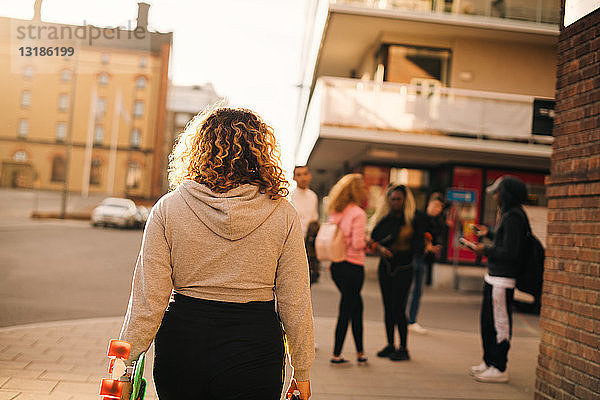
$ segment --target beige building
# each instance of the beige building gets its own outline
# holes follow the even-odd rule
[[[3,94],[0,98],[0,182],[1,186],[44,189],[88,193],[103,193],[129,197],[152,198],[162,194],[161,170],[164,156],[163,149],[169,62],[172,43],[172,33],[149,32],[147,25],[149,5],[140,2],[136,25],[123,29],[68,25],[43,22],[40,16],[41,1],[37,0],[35,17],[32,21],[0,18],[0,57],[7,62],[0,63],[0,77]],[[53,55],[41,55],[41,48],[53,48]],[[25,56],[27,51],[37,51],[38,55]]]
[[[304,67],[296,163],[312,168],[314,189],[323,197],[339,177],[348,172],[363,172],[370,192],[369,209],[390,181],[405,183],[414,190],[420,208],[431,191],[445,192],[460,206],[455,214],[460,228],[449,234],[470,235],[470,223],[494,224],[495,206],[490,196],[486,196],[484,187],[500,175],[511,173],[520,177],[527,183],[534,205],[546,206],[544,179],[550,167],[560,1],[505,0],[316,0],[309,2],[303,59]],[[459,253],[461,259],[469,256],[467,251]]]

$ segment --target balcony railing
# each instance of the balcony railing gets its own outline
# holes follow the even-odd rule
[[[318,136],[319,126],[331,126],[459,136],[517,141],[549,143],[553,140],[551,136],[532,135],[532,125],[534,109],[533,105],[535,98],[531,96],[438,87],[432,89],[422,86],[392,83],[382,83],[342,78],[323,77],[318,80],[311,101],[305,125],[304,134],[311,136],[313,142]]]
[[[519,20],[550,24],[560,24],[560,0],[331,0],[332,3],[351,6],[381,9],[436,13],[444,13],[472,15]]]

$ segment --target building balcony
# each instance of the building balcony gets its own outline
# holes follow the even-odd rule
[[[296,158],[297,164],[310,164],[311,168],[326,171],[347,169],[366,162],[432,166],[448,163],[458,163],[544,170],[548,168],[551,151],[552,99],[541,99],[545,106],[539,107],[534,97],[530,96],[439,87],[422,84],[412,85],[341,78],[323,77],[317,80],[297,149]],[[536,124],[541,121],[544,135],[534,133],[534,102],[536,102]]]
[[[442,14],[465,15],[515,20],[558,25],[560,21],[560,1],[556,0],[331,0],[331,4],[368,9],[399,11]]]

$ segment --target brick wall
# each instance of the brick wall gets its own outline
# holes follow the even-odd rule
[[[551,174],[547,180],[548,209],[548,236],[546,254],[546,267],[541,317],[542,333],[536,383],[535,399],[600,399],[600,10],[597,10],[567,28],[561,28],[558,48],[557,99]]]

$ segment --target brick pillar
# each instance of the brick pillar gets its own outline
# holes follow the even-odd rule
[[[548,206],[549,210],[544,289],[541,316],[542,333],[538,363],[535,399],[600,399],[600,18],[600,10],[596,10],[582,19],[561,30],[558,47],[557,98],[551,173],[547,180]]]

